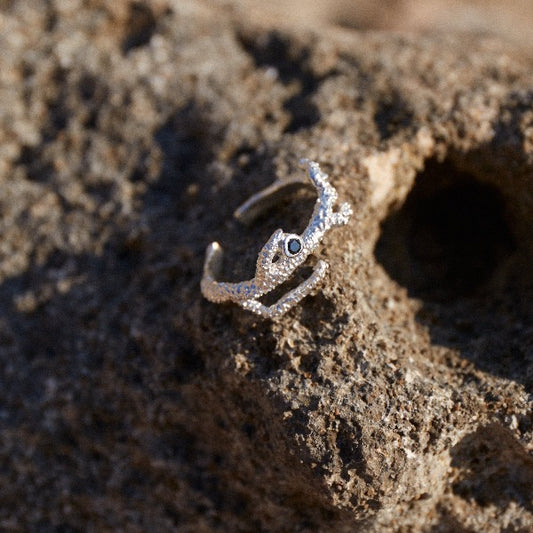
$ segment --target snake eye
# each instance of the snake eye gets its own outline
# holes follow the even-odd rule
[[[298,255],[303,248],[303,244],[301,238],[296,235],[290,235],[285,238],[284,245],[284,252],[286,256],[291,257]]]

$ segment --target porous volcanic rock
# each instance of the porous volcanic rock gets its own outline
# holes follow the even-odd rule
[[[52,2],[7,1],[0,18],[0,185],[0,529],[7,531],[530,531],[533,523],[533,270],[533,63],[518,50],[487,36],[390,34],[330,29],[321,33],[264,26],[237,9],[200,1],[118,2],[57,0]],[[301,156],[319,161],[355,214],[348,225],[328,232],[317,255],[330,263],[329,274],[320,290],[278,320],[262,320],[233,305],[216,305],[202,299],[199,286],[206,244],[217,239],[225,249],[225,279],[251,278],[257,253],[275,228],[298,232],[306,226],[315,198],[309,191],[298,192],[248,228],[231,220],[234,207],[276,178],[302,172],[297,163]]]

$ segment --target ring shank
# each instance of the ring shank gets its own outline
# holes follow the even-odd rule
[[[303,179],[299,177],[295,177],[289,179],[277,180],[269,186],[252,196],[234,211],[233,217],[243,224],[248,225],[264,212],[270,208],[280,203],[287,195],[294,191],[302,185],[312,185],[308,179]]]

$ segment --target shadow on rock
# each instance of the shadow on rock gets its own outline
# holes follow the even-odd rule
[[[220,131],[193,101],[177,110],[153,137],[163,155],[160,175],[149,183],[135,218],[118,220],[100,255],[53,252],[43,264],[32,263],[25,272],[0,284],[0,299],[5,303],[0,324],[0,345],[3,449],[0,459],[7,467],[0,472],[0,518],[20,514],[20,501],[28,502],[26,525],[39,530],[82,529],[90,522],[100,529],[114,529],[133,520],[140,529],[195,528],[202,519],[214,529],[230,522],[245,530],[252,522],[260,529],[261,520],[297,524],[296,528],[316,529],[320,523],[338,521],[344,515],[323,498],[311,475],[287,448],[285,432],[269,423],[281,419],[281,413],[267,414],[269,402],[254,406],[251,399],[263,397],[262,390],[245,390],[253,385],[237,373],[224,371],[227,353],[239,339],[228,325],[233,319],[232,309],[216,308],[218,318],[202,314],[199,289],[204,250],[209,241],[229,233],[232,242],[262,246],[256,232],[271,233],[273,220],[260,220],[253,232],[236,226],[219,228],[230,207],[224,199],[244,194],[242,181],[226,179],[210,166],[210,151],[217,141],[212,135]],[[266,183],[272,179],[272,160],[267,156],[247,156],[245,167]],[[267,325],[251,325],[250,346],[257,351]],[[256,517],[260,501],[271,501],[279,518]],[[145,179],[141,162],[132,172],[132,180]],[[240,249],[228,250],[229,264],[236,263]],[[205,336],[204,321],[213,331]],[[289,223],[302,217],[292,213]],[[243,172],[235,168],[237,179]]]

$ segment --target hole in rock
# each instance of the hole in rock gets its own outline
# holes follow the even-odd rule
[[[532,277],[529,271],[527,245],[514,236],[513,199],[500,180],[497,187],[479,179],[474,175],[457,168],[449,161],[430,160],[416,179],[413,188],[402,205],[381,223],[381,234],[375,249],[375,256],[392,278],[407,289],[409,296],[420,299],[422,303],[417,319],[429,328],[433,343],[454,348],[486,370],[520,380],[533,381],[523,371],[523,364],[531,364],[533,331],[530,326],[533,309],[531,303]]]
[[[457,170],[450,164],[431,161],[417,179],[413,188],[402,207],[386,219],[382,225],[381,237],[376,248],[376,256],[392,277],[409,289],[410,295],[426,299],[443,301],[473,294],[484,286],[501,264],[505,262],[515,249],[513,237],[506,221],[503,197],[495,187],[478,181],[471,175]]]
[[[467,435],[456,445],[451,450],[452,464],[458,471],[458,476],[452,487],[453,493],[466,500],[475,500],[479,505],[484,507],[492,504],[505,509],[511,502],[531,512],[533,512],[533,501],[531,497],[531,487],[533,483],[533,459],[511,431],[497,423],[493,423],[484,427],[480,427],[474,432]]]

